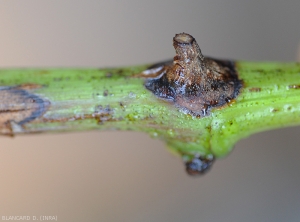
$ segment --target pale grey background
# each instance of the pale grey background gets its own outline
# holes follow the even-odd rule
[[[300,221],[300,180],[299,176],[300,162],[298,157],[300,153],[300,127],[258,134],[239,142],[230,156],[217,162],[209,174],[200,178],[191,178],[185,174],[181,160],[167,152],[162,142],[150,139],[147,135],[129,132],[90,132],[63,134],[22,136],[12,139],[1,136],[0,151],[0,216],[19,215],[57,215],[59,221],[120,221],[124,222],[153,221],[207,221],[211,222]],[[175,33],[184,32],[192,34],[197,40],[204,54],[217,57],[251,60],[267,60],[292,61],[296,59],[297,47],[300,37],[300,1],[258,0],[237,0],[163,1],[159,0],[143,1],[53,1],[0,1],[0,67],[99,67],[131,65],[159,61],[173,57],[172,38]]]

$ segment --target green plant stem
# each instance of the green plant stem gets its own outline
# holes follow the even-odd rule
[[[3,95],[0,104],[0,133],[12,135],[23,133],[80,131],[93,130],[128,130],[144,132],[155,138],[163,139],[174,152],[191,157],[195,154],[205,155],[212,154],[217,157],[221,157],[227,155],[238,140],[261,131],[300,124],[300,65],[293,63],[271,63],[237,62],[236,66],[239,77],[243,82],[243,87],[239,95],[234,102],[221,109],[213,110],[209,117],[197,118],[180,112],[170,103],[157,98],[144,87],[144,79],[136,76],[149,66],[144,65],[132,67],[111,69],[0,69],[0,90],[15,86],[46,101],[47,105],[44,112],[33,120],[25,123],[14,119],[18,112],[14,112],[11,118],[4,118],[1,123],[1,115],[12,112],[3,101]]]

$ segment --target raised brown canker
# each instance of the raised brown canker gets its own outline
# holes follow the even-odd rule
[[[142,76],[147,78],[145,82],[145,87],[152,92],[159,98],[173,102],[180,111],[194,116],[201,117],[208,116],[212,108],[217,107],[222,107],[237,96],[242,85],[242,82],[238,78],[233,61],[226,61],[209,58],[205,58],[202,54],[200,49],[194,37],[186,33],[175,34],[173,39],[173,43],[176,53],[173,63],[168,62],[155,65],[146,70],[142,74]]]

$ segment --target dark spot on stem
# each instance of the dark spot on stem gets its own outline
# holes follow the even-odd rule
[[[122,110],[124,111],[126,107],[124,103],[123,102],[119,102],[119,104]]]
[[[95,107],[94,117],[97,119],[99,124],[103,124],[104,122],[109,121],[113,119],[113,116],[114,112],[112,108],[111,109],[109,105],[108,105],[105,107],[101,106],[103,105],[99,105]]]
[[[111,72],[107,72],[105,75],[106,78],[111,78],[112,77],[112,73]]]
[[[103,95],[104,96],[108,96],[108,90],[104,90]]]
[[[295,84],[287,86],[290,88],[288,89],[300,89],[300,84]]]
[[[238,76],[236,71],[234,62],[219,60],[208,58],[204,58],[196,41],[191,35],[184,33],[176,35],[173,39],[173,45],[176,51],[173,63],[167,62],[163,64],[157,64],[144,71],[141,76],[146,77],[145,86],[148,90],[152,91],[157,97],[174,103],[182,112],[198,117],[208,116],[212,108],[224,106],[237,96],[242,86],[242,81],[238,79]]]
[[[233,100],[231,98],[227,97],[226,99],[225,97],[225,102],[228,103],[229,103]]]
[[[62,81],[62,80],[61,76],[60,78],[53,78],[53,81]]]

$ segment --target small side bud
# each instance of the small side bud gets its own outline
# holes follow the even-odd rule
[[[176,34],[174,38],[173,39],[173,45],[175,49],[177,55],[185,57],[181,59],[190,59],[188,58],[196,59],[198,58],[203,61],[204,60],[204,56],[203,56],[199,47],[194,37],[186,33],[179,33],[181,34]]]
[[[186,171],[189,175],[194,176],[202,175],[208,171],[212,165],[214,161],[214,160],[213,156],[203,157],[199,156],[194,158],[190,161],[185,163],[186,167]]]

